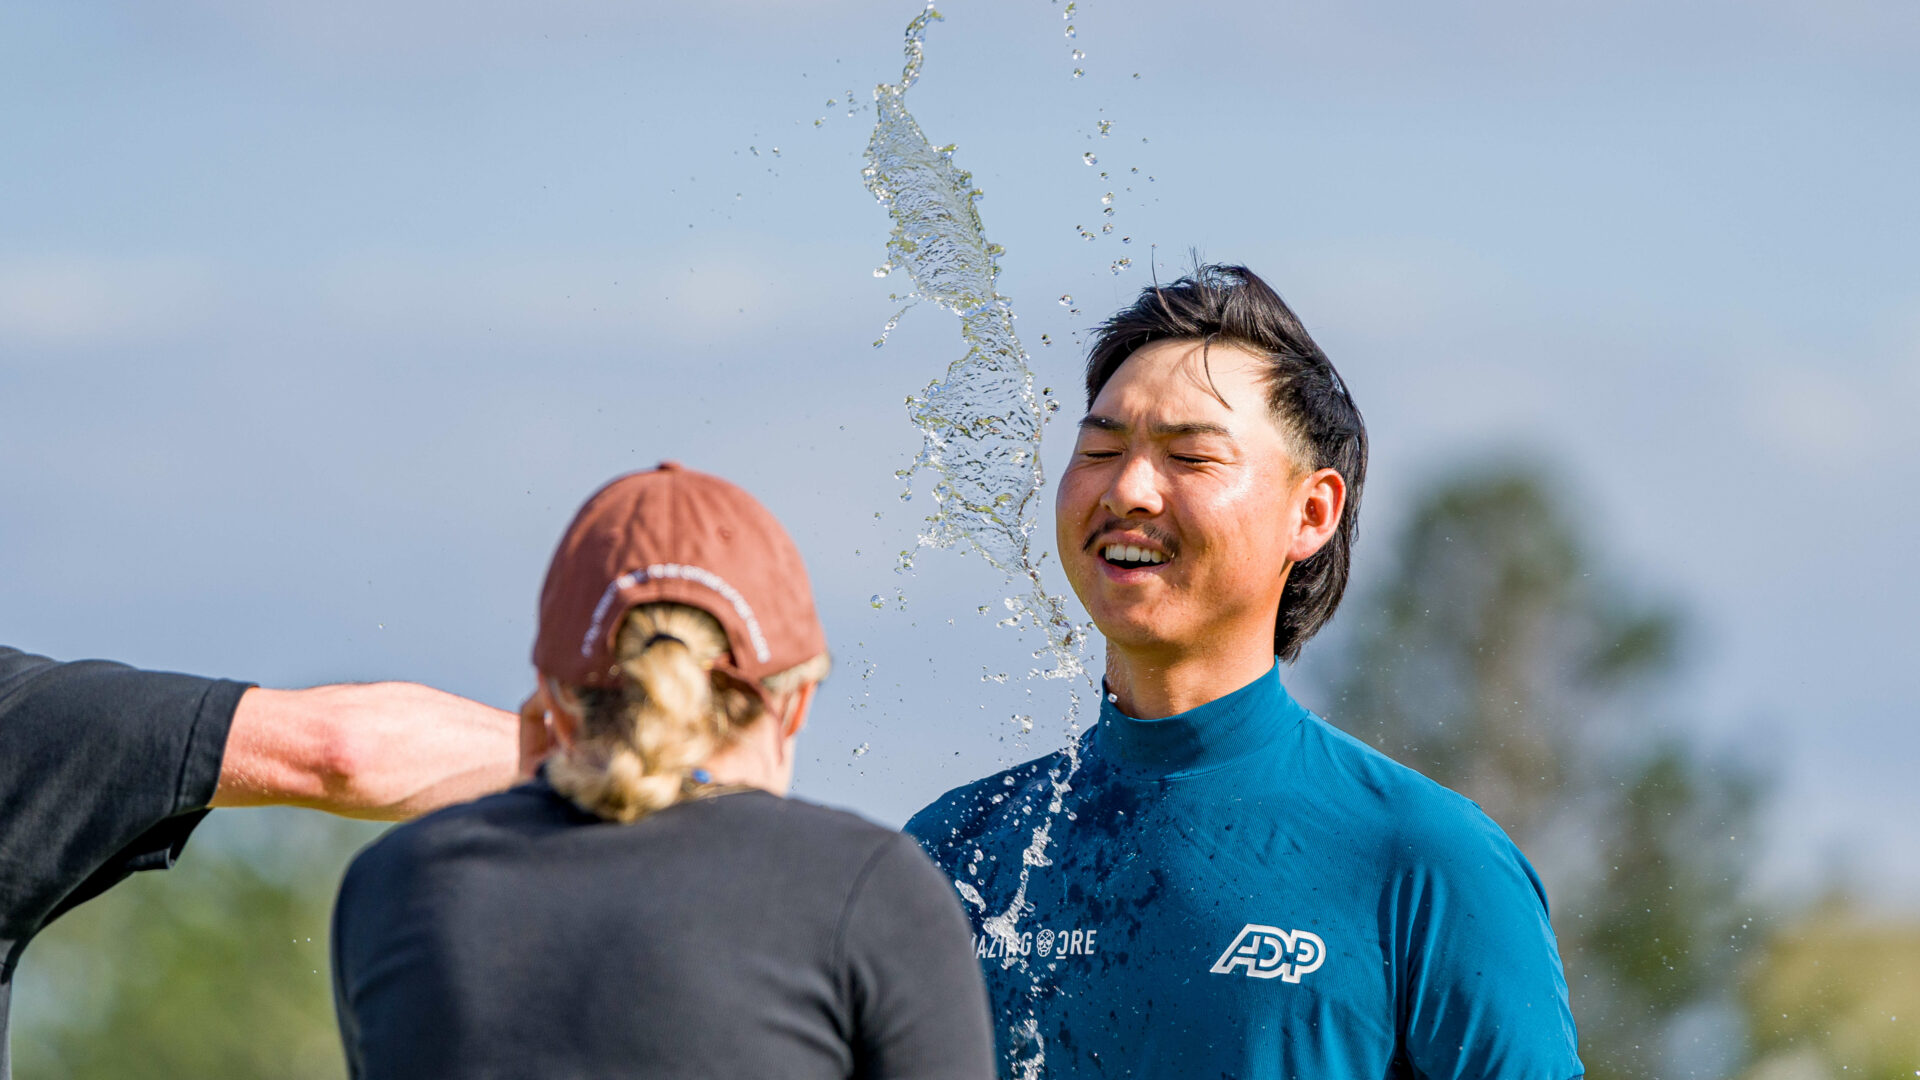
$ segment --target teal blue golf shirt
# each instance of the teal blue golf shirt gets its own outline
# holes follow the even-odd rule
[[[1013,1078],[1158,1077],[1337,1080],[1405,1077],[1564,1080],[1584,1074],[1543,887],[1520,851],[1474,804],[1338,731],[1294,701],[1281,684],[1277,665],[1251,685],[1187,713],[1157,720],[1128,718],[1109,702],[1079,748],[1079,769],[1059,752],[952,791],[916,815],[906,826],[953,880],[971,921],[995,1014],[1002,1074]]]

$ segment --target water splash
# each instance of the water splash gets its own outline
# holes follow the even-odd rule
[[[999,245],[987,240],[976,204],[982,193],[952,160],[953,147],[934,148],[907,109],[905,98],[923,68],[925,31],[943,16],[931,4],[906,28],[906,63],[899,83],[876,88],[877,123],[868,147],[865,184],[893,219],[885,266],[906,270],[915,287],[908,300],[928,300],[958,317],[965,352],[921,392],[907,399],[912,418],[924,438],[915,462],[897,475],[910,482],[922,472],[931,475],[934,506],[917,546],[943,548],[964,544],[1018,583],[1024,592],[1008,601],[1013,624],[1040,630],[1053,663],[1046,678],[1082,677],[1081,632],[1067,616],[1063,600],[1045,590],[1033,544],[1044,477],[1039,454],[1042,426],[1058,403],[1035,391],[1026,353],[1014,330],[1011,303],[997,292]]]
[[[1044,392],[1036,395],[1026,353],[1014,330],[1011,303],[997,292],[999,246],[988,240],[976,204],[983,194],[953,161],[954,147],[934,147],[907,108],[906,95],[922,74],[927,29],[943,18],[931,2],[906,28],[901,79],[875,88],[877,121],[866,152],[865,183],[893,221],[885,267],[906,270],[914,284],[907,301],[927,300],[957,317],[965,353],[907,404],[924,442],[913,464],[897,474],[910,484],[921,473],[931,476],[934,507],[917,547],[974,549],[1016,585],[1017,593],[1004,601],[1012,615],[1000,624],[1038,629],[1046,642],[1032,657],[1051,659],[1052,668],[1033,672],[1047,679],[1089,679],[1081,654],[1086,630],[1069,620],[1063,599],[1047,592],[1032,543],[1044,481],[1039,450],[1045,419],[1058,405]],[[1047,866],[1051,831],[1078,768],[1079,693],[1071,691],[1065,752],[1049,776],[1052,797],[1024,852],[1015,895],[1003,910],[982,921],[986,934],[1017,945],[1032,870]],[[1015,1027],[1015,1076],[1037,1077],[1044,1065],[1044,1043],[1031,1020]],[[965,900],[984,911],[987,903],[973,883],[955,882]],[[1032,970],[1031,998],[1044,991],[1040,972]],[[1008,964],[1023,964],[1017,947],[1004,949]],[[902,568],[910,567],[915,550],[902,555]]]

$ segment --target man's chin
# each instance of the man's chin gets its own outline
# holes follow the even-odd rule
[[[1175,636],[1170,636],[1163,613],[1157,618],[1155,612],[1140,607],[1115,613],[1095,613],[1093,619],[1094,625],[1109,645],[1130,652],[1156,652],[1177,648],[1179,644]]]

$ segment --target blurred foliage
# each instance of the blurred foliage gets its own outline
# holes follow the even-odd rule
[[[174,870],[142,873],[57,921],[28,946],[17,977],[13,1039],[16,1075],[22,1080],[87,1077],[157,1080],[340,1080],[345,1074],[332,1007],[326,944],[331,907],[345,861],[378,829],[300,810],[217,811],[201,826]]]
[[[1752,938],[1753,918],[1743,911],[1753,809],[1761,784],[1752,768],[1710,757],[1674,734],[1686,726],[1661,712],[1661,691],[1681,660],[1679,622],[1668,605],[1640,595],[1626,569],[1596,564],[1580,541],[1555,479],[1530,465],[1503,464],[1442,477],[1419,506],[1394,547],[1392,571],[1356,602],[1356,628],[1339,660],[1333,720],[1386,753],[1472,798],[1514,838],[1546,882],[1586,1064],[1593,1079],[1731,1075],[1746,1057],[1737,1002],[1738,955]]]
[[[1750,968],[1743,992],[1759,1061],[1748,1080],[1822,1080],[1844,1076],[1872,1080],[1892,1080],[1920,1075],[1920,923],[1873,917],[1855,909],[1844,897],[1835,895],[1774,936],[1759,961]]]

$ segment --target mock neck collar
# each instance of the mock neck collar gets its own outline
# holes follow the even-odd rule
[[[1278,659],[1270,670],[1247,686],[1186,712],[1160,719],[1142,720],[1128,716],[1103,692],[1096,742],[1100,754],[1130,771],[1169,777],[1203,771],[1228,763],[1266,746],[1300,722],[1307,712],[1287,693],[1279,677]]]

